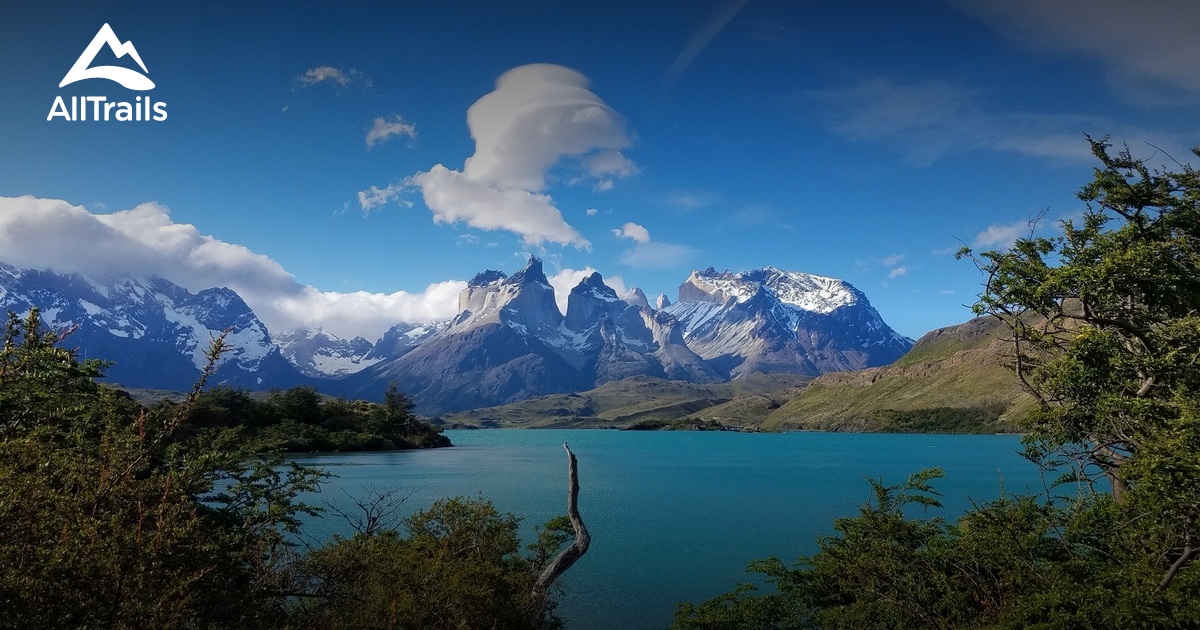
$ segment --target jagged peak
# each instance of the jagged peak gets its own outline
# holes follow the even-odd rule
[[[598,272],[594,272],[581,280],[571,291],[571,295],[591,295],[605,301],[618,301],[619,299],[615,290],[604,283],[602,275]]]
[[[604,283],[602,275],[597,271],[585,277],[576,285],[573,290],[578,289],[591,287],[592,288],[607,288],[607,285]]]
[[[665,293],[661,293],[657,296],[655,307],[660,310],[670,306],[671,302],[668,297]]]
[[[502,271],[489,269],[475,275],[468,283],[468,287],[477,287],[486,286],[493,283],[507,279],[509,277]]]
[[[650,304],[646,295],[639,287],[633,287],[627,291],[622,300],[634,306],[641,308],[650,308]]]
[[[542,261],[538,258],[534,256],[530,256],[528,263],[524,268],[512,275],[509,279],[513,284],[524,284],[535,283],[549,285],[549,282],[544,272]]]

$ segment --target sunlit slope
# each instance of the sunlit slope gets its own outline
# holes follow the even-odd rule
[[[858,371],[826,374],[816,379],[795,398],[770,413],[762,427],[768,430],[812,429],[817,430],[931,432],[992,432],[1013,430],[1012,421],[1030,408],[1033,402],[1020,388],[1011,370],[1005,367],[1003,356],[1007,349],[1004,326],[995,319],[978,318],[959,325],[935,330],[922,337],[905,356],[889,366]]]

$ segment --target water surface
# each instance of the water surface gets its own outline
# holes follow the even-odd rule
[[[1009,492],[1039,492],[1043,483],[1035,467],[1020,457],[1018,436],[911,435],[820,433],[750,434],[711,432],[628,432],[597,430],[462,430],[445,432],[457,447],[422,451],[323,455],[298,458],[301,463],[321,466],[338,476],[325,486],[324,499],[346,505],[346,494],[362,496],[366,487],[414,492],[403,507],[409,512],[425,508],[442,496],[488,497],[501,511],[521,515],[527,537],[536,525],[566,511],[567,459],[561,443],[568,441],[579,459],[580,511],[593,537],[590,551],[562,578],[567,589],[559,611],[571,628],[662,628],[670,624],[677,602],[702,601],[750,578],[742,570],[753,559],[774,555],[787,559],[815,552],[817,536],[830,535],[834,518],[854,514],[871,493],[865,477],[882,476],[887,483],[897,483],[924,467],[942,466],[948,477],[934,484],[944,494],[942,516],[953,517],[970,506],[970,500],[994,500],[1004,486]],[[349,528],[327,515],[310,529],[318,539]]]

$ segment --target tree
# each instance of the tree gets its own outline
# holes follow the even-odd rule
[[[565,443],[569,461],[568,516],[554,518],[539,530],[537,540],[522,555],[517,516],[499,513],[486,499],[444,499],[402,521],[407,536],[383,523],[396,510],[391,493],[377,494],[374,501],[356,502],[364,522],[351,524],[357,533],[349,537],[335,536],[330,543],[312,553],[305,563],[307,598],[296,611],[296,623],[308,627],[404,627],[436,629],[481,628],[544,629],[562,627],[554,612],[556,602],[551,591],[556,579],[586,552],[590,538],[577,509],[578,489],[577,460]],[[572,535],[573,543],[555,554]]]
[[[979,259],[987,280],[974,312],[999,318],[1011,329],[1011,364],[1022,385],[1038,401],[1040,409],[1028,422],[1030,454],[1065,454],[1090,479],[1094,472],[1107,478],[1115,499],[1121,502],[1132,484],[1148,471],[1138,459],[1165,443],[1191,439],[1190,416],[1200,398],[1200,216],[1200,173],[1185,165],[1178,172],[1156,171],[1124,149],[1112,156],[1107,140],[1089,140],[1102,166],[1078,195],[1089,208],[1080,221],[1064,221],[1061,236],[1020,238],[1008,252],[984,252]]]
[[[837,535],[820,539],[820,552],[789,567],[774,558],[751,566],[777,588],[763,595],[751,584],[697,606],[680,606],[675,627],[692,629],[756,627],[773,628],[899,628],[918,627],[1065,628],[1194,627],[1200,616],[1200,572],[1196,564],[1200,518],[1200,174],[1188,165],[1173,171],[1152,168],[1125,149],[1113,153],[1107,141],[1088,139],[1101,165],[1079,195],[1089,208],[1080,220],[1062,222],[1060,235],[1044,237],[1032,232],[1005,251],[959,252],[975,259],[987,279],[974,313],[999,318],[1011,331],[1009,361],[1015,377],[1040,404],[1022,424],[1026,456],[1052,475],[1069,470],[1041,496],[1011,496],[975,506],[952,524],[940,519],[913,519],[901,509],[907,501],[929,502],[928,476],[890,487],[873,481],[875,498],[854,517],[836,521]]]
[[[1039,409],[1027,422],[1026,452],[1053,465],[1059,456],[1076,465],[1079,477],[1089,484],[1100,474],[1110,485],[1112,497],[1128,518],[1152,518],[1158,526],[1130,544],[1141,544],[1157,552],[1161,577],[1157,588],[1164,589],[1200,554],[1200,308],[1200,172],[1186,165],[1175,172],[1153,169],[1125,148],[1114,155],[1107,140],[1089,140],[1101,166],[1079,195],[1089,208],[1079,223],[1064,221],[1060,237],[1020,239],[1009,252],[988,252],[981,255],[988,282],[974,310],[1001,318],[1011,329],[1013,367],[1023,386],[1039,401]]]
[[[188,405],[175,413],[146,411],[121,392],[95,382],[104,367],[96,362],[78,363],[73,352],[58,346],[64,335],[43,329],[36,308],[23,320],[11,315],[5,328],[0,377],[0,625],[19,627],[261,627],[274,624],[287,605],[279,593],[292,550],[284,535],[298,526],[298,514],[312,511],[297,500],[299,492],[314,489],[319,473],[262,457],[233,430],[185,429]],[[209,367],[189,400],[194,401],[225,345],[219,337],[209,350]]]

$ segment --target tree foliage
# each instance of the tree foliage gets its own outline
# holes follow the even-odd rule
[[[285,452],[322,452],[395,450],[450,446],[450,441],[439,430],[415,417],[411,398],[399,391],[393,382],[382,404],[324,396],[308,385],[273,391],[263,400],[254,397],[249,391],[222,385],[203,391],[190,405],[186,425],[190,428],[239,428],[245,437]],[[179,404],[165,401],[157,405],[165,410],[178,409]]]
[[[774,558],[750,565],[774,590],[764,593],[751,583],[700,605],[684,604],[677,611],[676,628],[1187,628],[1200,621],[1200,571],[1194,563],[1200,547],[1200,188],[1200,173],[1186,165],[1174,171],[1154,169],[1125,149],[1114,152],[1106,140],[1088,140],[1101,165],[1079,195],[1088,208],[1080,220],[1062,222],[1060,235],[1045,237],[1033,232],[1005,251],[960,254],[975,258],[987,280],[974,312],[1000,318],[1011,330],[1009,361],[1017,380],[1040,404],[1023,423],[1026,456],[1052,475],[1068,471],[1041,496],[1007,496],[976,506],[954,522],[910,516],[903,507],[912,500],[933,507],[928,474],[892,487],[873,480],[874,497],[856,517],[837,520],[836,535],[820,539],[818,553],[788,566]]]
[[[122,392],[96,382],[105,365],[80,361],[62,344],[70,335],[44,329],[36,308],[26,318],[8,317],[0,353],[0,628],[61,627],[147,628],[462,627],[530,628],[555,627],[554,600],[535,597],[531,589],[544,563],[566,539],[561,523],[547,528],[527,556],[520,553],[516,516],[499,514],[486,500],[445,500],[405,521],[406,534],[384,523],[393,508],[367,505],[368,522],[351,538],[338,538],[305,554],[296,543],[302,525],[319,513],[300,499],[317,488],[324,473],[285,461],[264,429],[313,419],[408,437],[420,430],[406,398],[393,390],[387,405],[364,406],[321,397],[304,388],[275,393],[261,406],[242,391],[223,388],[201,393],[225,344],[222,336],[209,349],[209,367],[185,403],[143,408]]]

